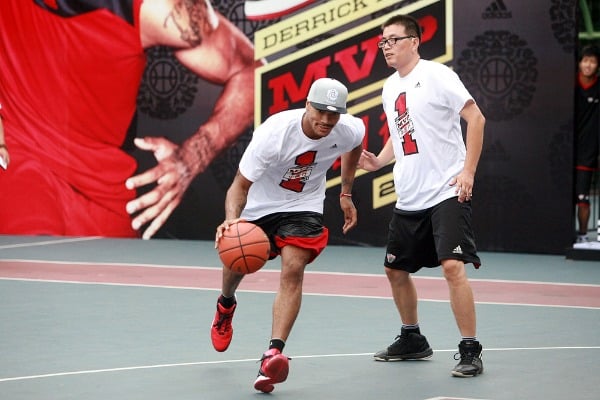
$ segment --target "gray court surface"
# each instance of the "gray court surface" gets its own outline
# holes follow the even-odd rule
[[[371,354],[391,344],[401,325],[387,287],[382,283],[380,296],[345,294],[345,273],[364,278],[366,291],[373,277],[385,283],[382,265],[383,248],[329,246],[307,271],[339,278],[339,294],[311,292],[304,296],[302,310],[284,352],[291,358],[289,378],[268,395],[256,392],[252,385],[259,367],[258,359],[267,346],[270,332],[271,306],[277,286],[268,273],[278,269],[278,260],[271,261],[253,278],[262,289],[239,288],[233,343],[225,354],[214,352],[208,333],[218,295],[220,263],[211,242],[189,241],[0,236],[0,400],[52,399],[145,399],[193,400],[278,398],[283,399],[475,399],[479,400],[526,399],[599,399],[598,380],[600,369],[600,307],[594,305],[600,291],[600,262],[568,260],[560,256],[495,253],[482,253],[483,266],[478,270],[469,267],[469,278],[482,284],[507,284],[508,291],[521,299],[524,281],[536,287],[549,283],[573,290],[562,297],[566,305],[556,306],[556,294],[545,303],[543,291],[529,301],[478,301],[478,336],[483,345],[485,373],[475,378],[463,379],[450,377],[459,338],[447,299],[430,297],[419,304],[421,326],[435,352],[430,361],[383,363],[374,361]],[[125,267],[133,265],[148,267],[145,271],[201,272],[212,273],[210,280],[189,282],[191,286],[168,284],[168,274],[154,281]],[[15,273],[32,265],[65,273],[35,278],[15,277]],[[108,282],[98,264],[107,264],[122,272],[129,283]],[[439,268],[420,272],[417,276],[437,281],[441,272]],[[587,296],[592,306],[568,305],[571,297]],[[73,264],[81,264],[87,281],[71,274]],[[481,296],[493,294],[475,291]]]

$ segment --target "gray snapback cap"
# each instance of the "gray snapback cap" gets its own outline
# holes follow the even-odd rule
[[[307,99],[314,108],[324,111],[327,111],[339,113],[346,113],[346,102],[348,94],[347,88],[340,82],[331,78],[320,78],[313,82],[310,88]]]

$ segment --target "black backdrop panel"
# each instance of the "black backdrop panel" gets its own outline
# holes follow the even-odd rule
[[[422,47],[422,57],[450,64],[461,77],[483,111],[487,119],[484,149],[477,174],[474,195],[474,223],[479,249],[487,251],[562,253],[571,242],[573,231],[572,193],[573,87],[575,68],[575,0],[491,0],[417,1],[394,1],[392,6],[361,16],[355,22],[324,33],[315,39],[285,49],[268,57],[269,67],[259,73],[261,95],[259,119],[265,118],[277,102],[269,85],[289,70],[296,90],[292,97],[286,92],[288,107],[301,107],[308,87],[302,88],[302,79],[307,77],[307,66],[320,59],[347,51],[354,45],[372,42],[379,33],[379,22],[399,9],[410,9],[412,14],[429,23],[435,18],[433,35]],[[178,78],[168,93],[158,92],[145,77],[138,100],[138,136],[167,136],[178,143],[186,139],[208,116],[221,89],[198,79],[179,65],[168,50],[157,48],[148,51],[148,72],[157,66],[169,65]],[[160,232],[159,237],[212,240],[216,225],[222,220],[225,192],[234,175],[240,157],[251,136],[252,126],[248,133],[217,159],[205,173],[194,180],[183,202]],[[331,244],[383,245],[393,205],[393,194],[389,166],[376,173],[358,175],[353,198],[359,211],[359,227],[346,236],[341,235],[342,216],[339,210],[339,187],[334,181],[340,172],[334,168],[328,177],[329,187],[325,206],[326,222],[331,229]],[[386,67],[383,58],[377,53],[368,74],[348,75],[349,69],[332,62],[326,73],[347,83],[351,93],[363,93],[351,97],[350,110],[365,121],[368,133],[364,146],[375,152],[381,148],[386,138],[379,97],[382,80],[392,71]],[[243,12],[243,1],[214,2],[216,8],[238,26],[253,41],[256,32],[284,20],[262,21],[246,21]],[[368,64],[368,55],[358,50],[353,61],[358,67]],[[137,153],[142,169],[153,164],[152,158]],[[318,0],[307,9],[295,13],[292,18],[328,2]],[[284,66],[277,65],[278,58],[289,57]],[[318,42],[330,39],[331,44],[323,48]],[[294,52],[303,56],[295,60]]]

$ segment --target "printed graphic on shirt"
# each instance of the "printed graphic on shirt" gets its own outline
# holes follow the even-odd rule
[[[395,104],[398,115],[395,119],[395,122],[398,133],[402,139],[403,149],[404,156],[418,153],[418,148],[416,140],[413,138],[414,126],[409,111],[406,106],[406,92],[402,92],[398,97]]]
[[[315,165],[315,162],[317,151],[308,151],[296,157],[296,166],[288,169],[279,185],[286,189],[296,192],[301,192],[309,178]]]

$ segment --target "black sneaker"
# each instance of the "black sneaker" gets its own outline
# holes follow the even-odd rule
[[[404,332],[400,335],[396,336],[395,341],[386,349],[373,354],[376,361],[391,361],[414,360],[423,360],[431,358],[433,354],[433,351],[430,347],[425,336],[418,333],[406,333]]]
[[[455,354],[454,358],[458,360],[457,356],[460,356],[460,362],[456,365],[452,371],[452,375],[458,377],[473,377],[479,374],[483,373],[483,365],[481,357],[482,347],[478,341],[466,341],[464,340],[459,343],[459,353]]]

